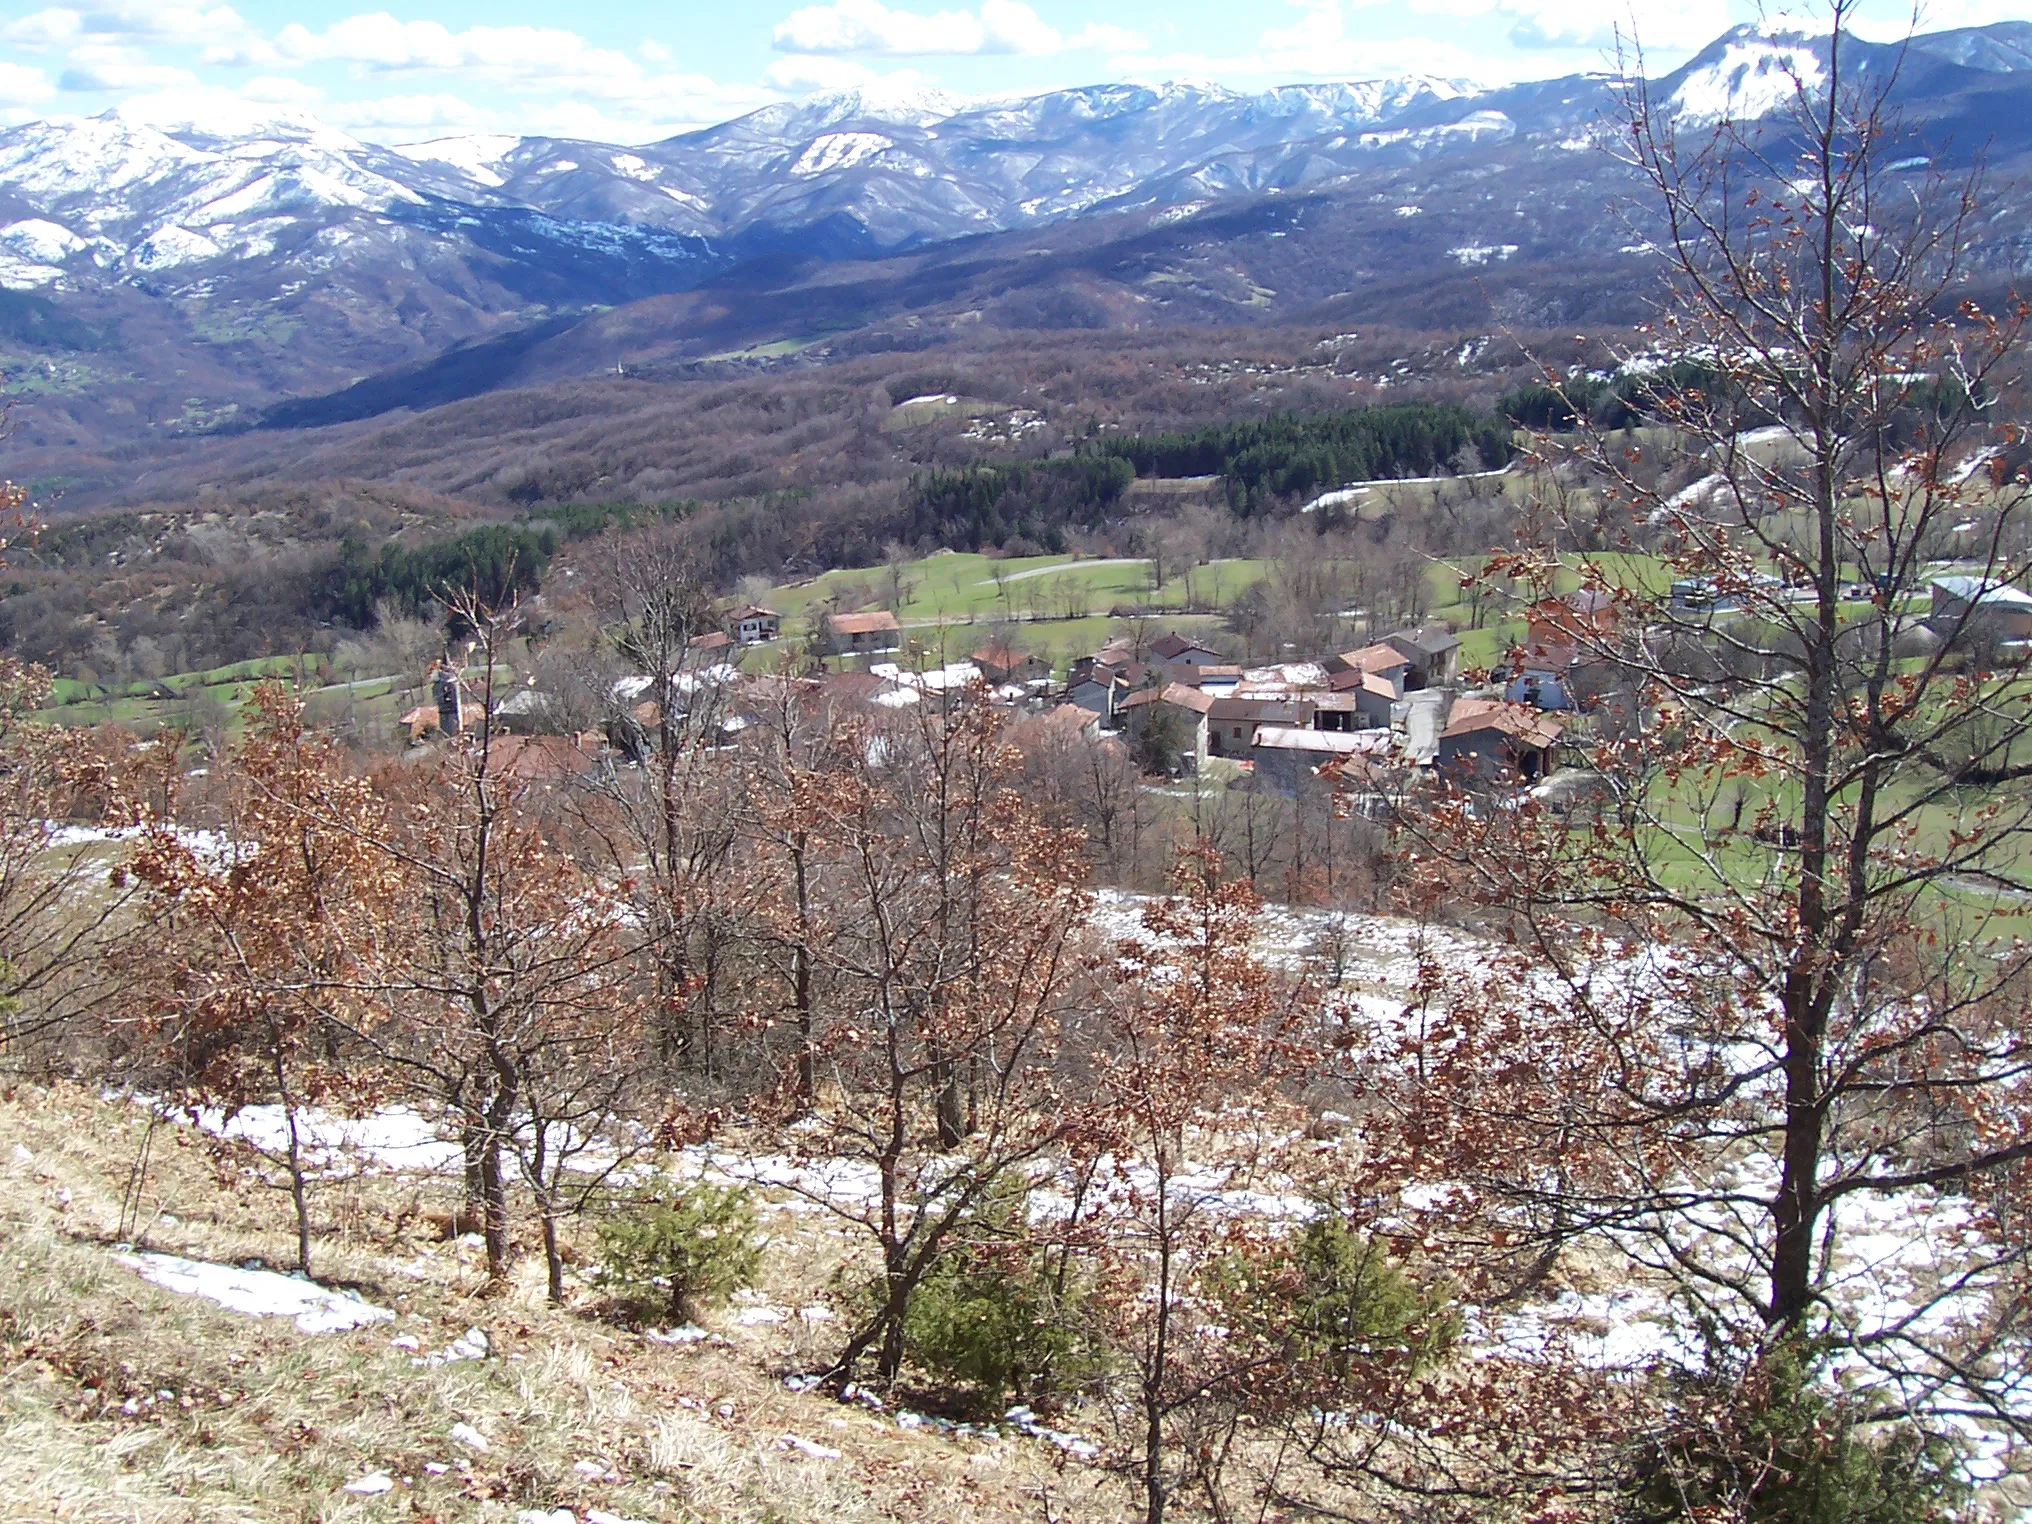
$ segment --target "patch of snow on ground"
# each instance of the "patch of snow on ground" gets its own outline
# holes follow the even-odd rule
[[[490,1342],[486,1332],[474,1326],[449,1344],[446,1349],[410,1359],[413,1367],[426,1368],[461,1362],[484,1360],[490,1352]]]
[[[232,1311],[255,1316],[291,1317],[300,1331],[311,1334],[341,1331],[394,1318],[392,1311],[371,1305],[350,1292],[330,1291],[307,1280],[270,1271],[213,1264],[161,1253],[116,1253],[113,1258],[152,1284],[175,1293],[200,1296]]]
[[[363,1163],[412,1174],[443,1174],[463,1167],[460,1147],[439,1137],[430,1120],[405,1106],[389,1106],[362,1118],[348,1118],[313,1109],[300,1109],[296,1116],[300,1143],[319,1172],[328,1176],[355,1173]],[[273,1156],[287,1150],[287,1116],[280,1105],[256,1105],[228,1114],[214,1107],[198,1110],[196,1124],[214,1135],[245,1142]]]
[[[836,1460],[841,1458],[841,1451],[795,1435],[784,1435],[777,1442],[777,1448],[801,1454],[812,1459]]]
[[[1484,266],[1492,261],[1506,261],[1517,252],[1520,246],[1513,244],[1493,244],[1489,245],[1468,245],[1455,247],[1448,250],[1449,255],[1464,267]]]

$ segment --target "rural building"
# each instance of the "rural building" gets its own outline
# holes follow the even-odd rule
[[[868,613],[833,614],[825,615],[821,627],[821,638],[829,650],[838,654],[894,651],[900,646],[900,627],[895,615],[887,610]]]
[[[1409,668],[1403,683],[1403,691],[1441,686],[1454,680],[1458,672],[1459,641],[1444,625],[1433,624],[1414,631],[1402,631],[1387,635],[1382,643],[1391,647],[1406,659]]]
[[[1338,666],[1329,681],[1330,690],[1335,699],[1346,698],[1352,700],[1355,711],[1364,725],[1387,725],[1391,723],[1394,704],[1403,698],[1412,668],[1409,660],[1392,646],[1378,644],[1334,658],[1332,663]]]
[[[1116,724],[1121,702],[1130,692],[1128,684],[1112,669],[1092,668],[1087,675],[1075,677],[1066,690],[1067,703],[1089,712],[1104,726],[1112,728]]]
[[[781,631],[781,615],[775,611],[756,604],[733,609],[727,617],[733,629],[734,637],[741,644],[758,644],[779,638]]]
[[[499,737],[488,747],[485,768],[487,775],[508,778],[545,788],[575,785],[590,781],[609,766],[596,733],[573,736],[541,735],[512,735]]]
[[[694,667],[711,665],[720,662],[733,645],[731,638],[723,632],[715,631],[693,637],[686,645],[682,659],[685,665]]]
[[[1391,724],[1393,707],[1404,695],[1401,679],[1408,668],[1401,668],[1393,675],[1375,672],[1341,672],[1334,676],[1327,698],[1333,700],[1337,708],[1344,701],[1359,718],[1350,728]]]
[[[1439,738],[1433,765],[1441,772],[1462,783],[1492,781],[1506,776],[1534,781],[1550,770],[1553,751],[1563,730],[1558,718],[1530,706],[1490,700],[1463,698],[1454,703]]]
[[[1944,641],[2015,657],[2032,654],[2032,594],[2003,582],[1971,576],[1942,576],[1930,584],[1931,607],[1926,625]]]
[[[1257,731],[1263,727],[1310,728],[1313,705],[1308,701],[1288,696],[1254,698],[1227,697],[1212,700],[1208,709],[1208,751],[1212,755],[1241,759],[1250,757]]]
[[[1549,711],[1573,710],[1579,707],[1570,679],[1581,666],[1580,659],[1571,647],[1548,647],[1535,644],[1528,648],[1508,667],[1503,694],[1504,700]]]
[[[1614,638],[1620,619],[1620,610],[1613,595],[1604,590],[1584,589],[1544,600],[1532,606],[1527,615],[1527,644],[1550,649],[1584,647],[1598,649]]]
[[[1243,680],[1243,670],[1239,665],[1222,663],[1195,665],[1189,663],[1166,664],[1159,668],[1164,681],[1174,681],[1221,695],[1231,693]]]
[[[1336,689],[1359,686],[1359,678],[1365,674],[1378,676],[1394,684],[1400,696],[1413,663],[1406,655],[1390,644],[1381,642],[1331,657],[1324,664],[1329,674],[1330,685]]]
[[[1020,684],[1049,680],[1051,673],[1050,664],[1044,659],[1017,649],[1005,642],[995,642],[972,653],[971,659],[989,685]]]
[[[1201,667],[1223,663],[1221,654],[1197,642],[1174,633],[1168,633],[1151,645],[1150,654],[1154,661],[1167,665]]]
[[[1099,718],[1092,713],[1073,705],[1063,705],[1045,712],[1024,718],[1011,725],[1003,735],[1007,742],[1028,754],[1061,753],[1077,746],[1090,746],[1103,741]],[[1118,747],[1120,742],[1108,739],[1107,744]]]
[[[421,744],[426,738],[439,731],[439,717],[437,708],[433,705],[419,705],[399,716],[398,724],[411,745]]]
[[[1127,641],[1118,637],[1109,641],[1093,654],[1075,658],[1069,675],[1076,681],[1099,669],[1119,670],[1134,662],[1133,650]]]
[[[532,687],[522,687],[495,705],[494,716],[496,728],[506,733],[529,735],[543,733],[553,728],[553,705],[548,695]]]
[[[1322,693],[1308,696],[1313,707],[1312,727],[1315,731],[1330,732],[1345,732],[1373,728],[1374,722],[1362,712],[1360,698],[1355,692]]]
[[[1140,740],[1154,712],[1163,710],[1176,717],[1190,741],[1184,748],[1197,768],[1212,750],[1209,713],[1217,701],[1210,695],[1186,685],[1173,683],[1138,690],[1124,698],[1119,707],[1126,733],[1133,739]]]
[[[1352,756],[1382,756],[1388,749],[1390,738],[1385,731],[1343,732],[1265,726],[1257,731],[1251,750],[1255,780],[1260,787],[1294,798],[1316,777],[1323,764]]]

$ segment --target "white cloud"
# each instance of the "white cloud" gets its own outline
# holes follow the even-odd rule
[[[0,106],[22,106],[48,99],[55,91],[45,72],[38,68],[11,62],[0,61]]]
[[[247,31],[245,20],[229,6],[209,7],[156,3],[152,0],[104,0],[92,5],[48,7],[0,27],[0,39],[24,47],[62,47],[84,41],[194,45]]]
[[[404,141],[451,132],[490,130],[498,125],[499,114],[479,107],[463,97],[445,93],[414,94],[332,102],[320,112],[329,121],[363,136]]]
[[[246,81],[239,87],[238,94],[246,100],[308,108],[320,104],[325,93],[315,86],[289,76],[257,76]]]
[[[109,58],[100,62],[78,61],[74,55],[73,63],[59,74],[58,89],[72,93],[119,93],[191,87],[198,84],[197,76],[189,70],[179,67]]]
[[[1724,32],[1733,23],[1726,0],[1645,0],[1640,8],[1633,0],[1502,0],[1493,10],[1511,21],[1510,39],[1521,47],[1610,47],[1620,38],[1639,43],[1647,50],[1698,49]]]
[[[793,55],[776,60],[765,72],[765,82],[776,89],[793,94],[820,91],[864,90],[888,86],[915,87],[927,83],[917,72],[909,69],[881,72],[853,60],[829,56]]]
[[[1235,57],[1185,54],[1119,56],[1110,65],[1125,77],[1147,80],[1174,78],[1249,78],[1264,84],[1307,79],[1361,79],[1413,74],[1496,83],[1488,56],[1448,38],[1428,36],[1381,38],[1359,35],[1348,26],[1348,9],[1340,0],[1295,0],[1302,14],[1290,25],[1266,28],[1252,51]],[[1498,0],[1412,0],[1429,4],[1469,4],[1484,14]]]
[[[297,22],[286,25],[263,52],[290,63],[338,62],[375,72],[458,71],[496,77],[547,71],[635,74],[639,67],[622,52],[591,47],[581,35],[558,28],[476,26],[456,32],[436,21],[402,21],[384,11],[344,18],[317,34]]]
[[[830,4],[806,6],[795,11],[774,29],[773,44],[780,51],[807,56],[861,53],[889,56],[1044,55],[1080,50],[1131,50],[1143,46],[1138,34],[1106,24],[1091,24],[1070,35],[1058,31],[1021,0],[983,0],[979,11],[947,10],[928,14],[889,8],[877,0],[833,0]]]
[[[1634,0],[1290,0],[1299,15],[1286,24],[1266,27],[1253,50],[1239,56],[1127,55],[1112,61],[1118,71],[1144,79],[1183,76],[1262,80],[1371,78],[1412,73],[1494,84],[1612,66],[1609,56],[1619,25],[1626,40],[1631,35]],[[1655,55],[1677,58],[1715,38],[1731,24],[1727,0],[1647,0],[1637,16],[1638,39]],[[1367,24],[1367,18],[1387,6],[1389,28]],[[1509,49],[1489,44],[1500,37]]]

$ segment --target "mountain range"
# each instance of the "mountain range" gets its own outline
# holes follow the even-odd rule
[[[20,402],[11,450],[45,471],[65,452],[252,424],[315,424],[603,368],[638,374],[940,342],[966,329],[1381,320],[1428,328],[1476,319],[1613,322],[1640,317],[1646,238],[1617,209],[1628,186],[1595,140],[1616,109],[1617,80],[1585,75],[1488,91],[1429,77],[1293,86],[1252,95],[1208,85],[1106,85],[998,101],[872,91],[812,96],[655,144],[627,146],[548,138],[466,137],[395,147],[368,144],[295,112],[178,121],[132,105],[93,118],[37,121],[0,133],[0,361]],[[2032,22],[1923,34],[1902,49],[1848,42],[1850,69],[1885,77],[1925,147],[1905,168],[1981,150],[2006,178],[2032,150]],[[1684,126],[1763,116],[1825,70],[1828,40],[1770,27],[1738,27],[1647,88]],[[2000,271],[2014,270],[2032,245],[2015,199],[1988,233]]]

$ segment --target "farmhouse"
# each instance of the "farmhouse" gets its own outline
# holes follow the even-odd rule
[[[1993,579],[1958,575],[1938,577],[1930,585],[1931,607],[1926,625],[1944,641],[2016,658],[2032,654],[2032,594]]]
[[[750,605],[733,609],[727,617],[733,629],[734,639],[743,645],[763,643],[778,638],[781,632],[781,615],[775,611],[758,605]]]
[[[822,621],[821,638],[830,651],[841,654],[850,654],[896,650],[900,644],[900,627],[895,615],[887,610],[866,613],[828,614]]]
[[[1541,777],[1550,769],[1552,754],[1563,729],[1559,719],[1531,706],[1489,700],[1462,698],[1454,703],[1439,737],[1434,767],[1462,783],[1491,781],[1507,776],[1529,780]]]
[[[1172,683],[1138,690],[1123,699],[1120,709],[1127,735],[1140,740],[1155,713],[1162,710],[1177,718],[1184,733],[1192,739],[1187,749],[1196,766],[1204,761],[1212,748],[1209,713],[1217,701],[1212,695],[1183,684]]]
[[[1380,758],[1388,754],[1392,738],[1388,732],[1378,730],[1342,732],[1264,726],[1256,731],[1251,753],[1257,786],[1291,797],[1297,797],[1327,763],[1354,756]]]
[[[1619,625],[1620,611],[1613,594],[1597,589],[1584,589],[1540,601],[1528,611],[1527,642],[1530,646],[1548,648],[1599,647],[1613,638]]]
[[[1005,642],[994,642],[974,652],[970,659],[991,686],[1050,680],[1050,663],[1040,657],[1024,652]]]
[[[1197,642],[1174,633],[1168,633],[1151,645],[1150,654],[1155,661],[1168,665],[1178,665],[1198,667],[1219,664],[1223,661],[1221,654]]]
[[[1402,631],[1387,635],[1382,643],[1396,650],[1408,662],[1408,674],[1403,683],[1403,691],[1442,686],[1454,680],[1457,674],[1460,642],[1444,625],[1433,624],[1414,631]]]
[[[1311,722],[1313,707],[1309,701],[1285,696],[1254,698],[1233,697],[1214,699],[1207,710],[1209,752],[1213,755],[1241,759],[1249,758],[1259,727],[1307,728]]]

